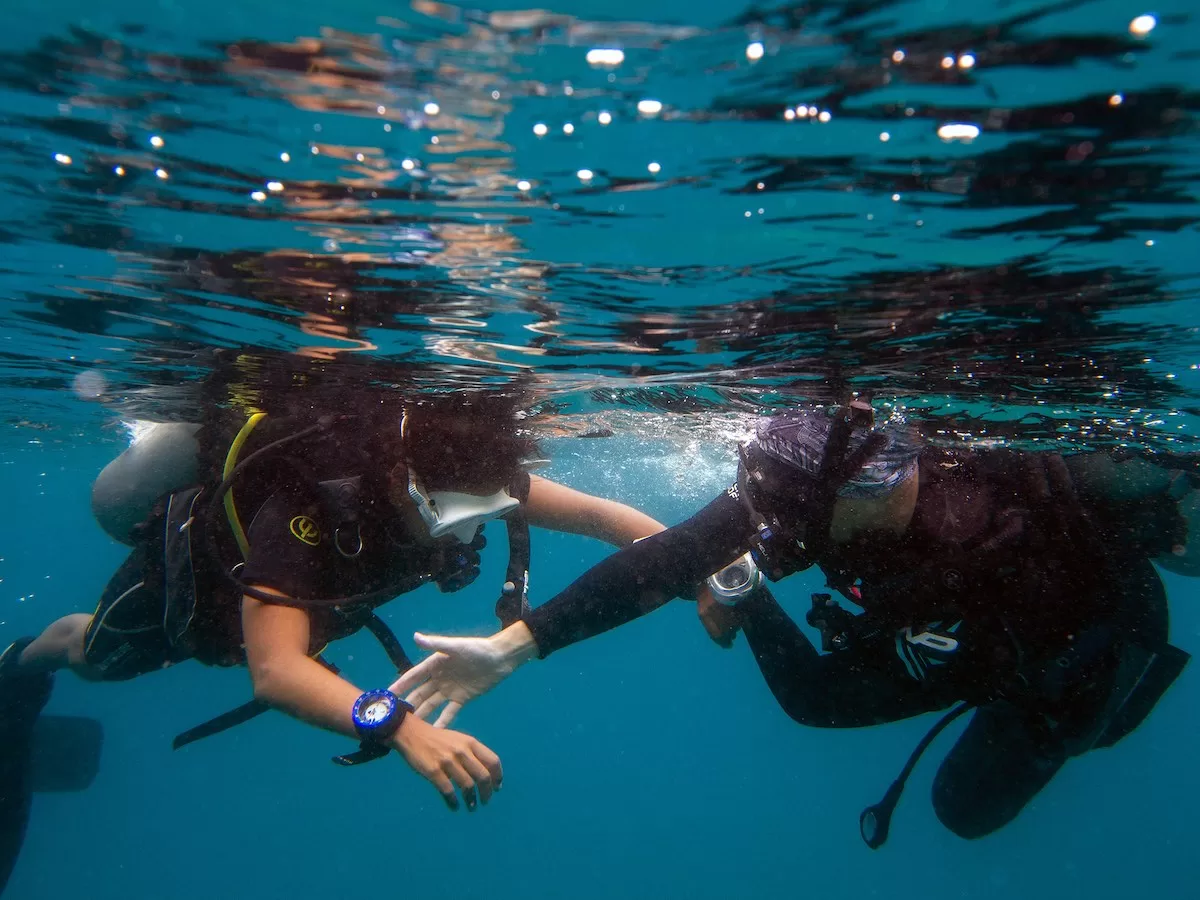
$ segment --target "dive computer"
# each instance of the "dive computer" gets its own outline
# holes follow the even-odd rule
[[[404,718],[414,708],[387,689],[379,689],[365,692],[357,698],[352,709],[353,724],[358,737],[365,742],[381,745],[385,745],[398,729]]]

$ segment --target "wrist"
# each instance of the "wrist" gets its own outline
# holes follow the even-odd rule
[[[418,739],[423,726],[430,729],[432,726],[420,719],[415,715],[406,715],[388,742],[391,747],[403,755],[413,742]]]
[[[537,657],[539,650],[529,627],[521,620],[488,638],[497,655],[514,669]]]

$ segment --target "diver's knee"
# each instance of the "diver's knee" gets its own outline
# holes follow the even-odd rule
[[[1003,826],[1015,816],[1015,812],[1010,815],[976,791],[965,790],[939,772],[932,789],[932,804],[936,815],[941,824],[958,837],[969,840],[973,840],[988,836]]]
[[[91,614],[78,613],[63,617],[49,627],[54,630],[56,640],[65,649],[68,663],[73,666],[83,664],[87,630],[92,620]]]
[[[29,642],[22,652],[20,662],[23,667],[38,671],[52,671],[67,665],[74,665],[76,659],[82,659],[85,635],[91,617],[86,614],[73,614],[58,619],[45,628],[38,637]]]
[[[97,680],[98,675],[91,672],[92,667],[87,657],[87,640],[93,617],[86,614],[76,614],[62,618],[56,625],[61,625],[61,639],[66,664],[78,675],[87,680]]]

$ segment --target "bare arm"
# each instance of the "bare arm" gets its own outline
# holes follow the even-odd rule
[[[242,606],[243,628],[248,663],[256,698],[307,723],[351,737],[355,736],[350,710],[361,691],[308,656],[310,633],[310,619],[302,609],[265,603],[246,595]]]
[[[625,504],[583,493],[532,474],[526,513],[529,524],[552,530],[577,534],[602,540],[616,547],[625,547],[639,539],[664,530],[665,526],[651,517]]]
[[[286,606],[269,604],[245,595],[242,607],[244,640],[255,697],[303,721],[351,737],[356,735],[351,716],[351,708],[362,691],[308,656],[311,623],[305,610]],[[476,785],[485,804],[502,777],[499,760],[492,751],[466,734],[435,729],[415,716],[406,716],[390,743],[414,770],[434,784],[452,810],[458,806],[455,784],[461,789],[469,810],[475,808]]]

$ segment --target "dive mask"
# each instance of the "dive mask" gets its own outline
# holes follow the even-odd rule
[[[734,606],[745,596],[757,589],[762,583],[762,576],[750,552],[746,554],[708,578],[707,584],[715,600],[723,605]]]
[[[478,495],[442,490],[424,491],[414,473],[409,469],[408,492],[433,538],[438,538],[451,533],[462,543],[469,543],[475,536],[480,526],[491,520],[505,516],[519,506],[519,502],[504,489],[488,495]]]

